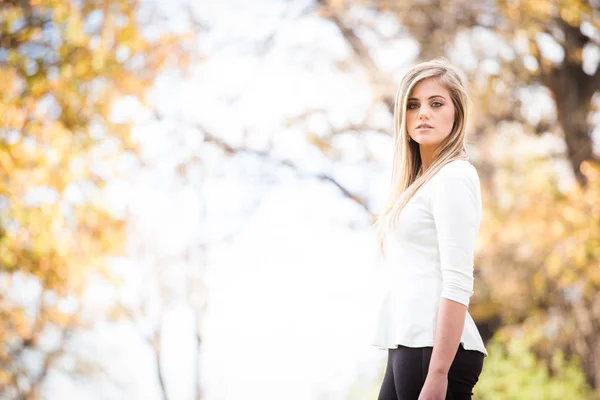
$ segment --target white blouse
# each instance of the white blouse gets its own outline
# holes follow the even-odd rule
[[[454,160],[442,167],[408,202],[400,214],[393,232],[386,237],[383,263],[386,276],[374,336],[373,345],[383,349],[396,348],[398,344],[410,347],[434,346],[438,307],[441,298],[446,298],[463,304],[468,307],[470,298],[473,293],[473,272],[475,243],[481,220],[482,206],[479,177],[474,166],[466,160]],[[460,341],[466,350],[476,350],[488,355],[479,332],[467,309],[464,327]]]

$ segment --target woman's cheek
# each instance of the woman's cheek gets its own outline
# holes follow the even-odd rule
[[[449,112],[445,117],[445,123],[449,131],[452,127],[454,122],[454,114],[453,112]]]

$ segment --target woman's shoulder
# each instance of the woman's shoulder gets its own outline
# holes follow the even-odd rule
[[[461,159],[456,159],[458,160],[453,160],[442,166],[435,176],[438,176],[438,179],[474,179],[478,180],[478,174],[476,169],[470,161]]]
[[[476,168],[467,160],[458,159],[460,160],[454,160],[442,166],[432,179],[436,182],[432,184],[430,203],[432,205],[436,198],[443,202],[447,202],[453,199],[462,201],[468,199],[473,200],[481,206],[481,190],[479,177]]]

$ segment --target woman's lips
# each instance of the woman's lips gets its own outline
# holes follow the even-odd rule
[[[426,123],[422,123],[418,125],[417,126],[416,130],[423,130],[432,129],[434,128],[430,125]]]

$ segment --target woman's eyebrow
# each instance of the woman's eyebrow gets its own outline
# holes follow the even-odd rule
[[[439,95],[433,95],[428,98],[429,99],[430,99],[434,98],[439,97],[445,100],[446,100],[443,96]],[[417,100],[417,101],[420,99],[414,98],[410,98],[407,100]]]

